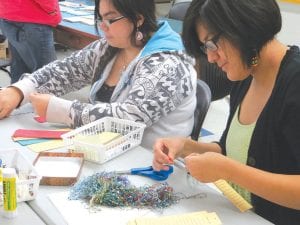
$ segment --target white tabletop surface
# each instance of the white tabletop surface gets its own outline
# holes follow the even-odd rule
[[[189,196],[200,193],[205,196],[201,198],[194,198],[186,200],[182,200],[178,203],[164,210],[162,215],[169,215],[206,210],[210,212],[216,212],[224,225],[247,224],[254,224],[259,225],[272,224],[250,211],[242,213],[223,196],[219,193],[205,184],[198,183],[198,185],[191,186],[187,181],[187,176],[185,171],[181,168],[175,167],[174,172],[167,181],[174,189],[175,193],[182,193],[187,196]],[[12,141],[11,137],[14,131],[21,128],[28,129],[50,129],[61,128],[61,126],[56,126],[48,123],[40,124],[33,120],[33,113],[27,113],[12,116],[4,120],[0,120],[1,140],[1,148],[20,148],[32,162],[35,158],[37,154],[24,147],[20,147],[20,145]],[[85,161],[81,176],[91,175],[97,171],[108,171],[128,169],[132,167],[139,167],[151,165],[152,159],[152,152],[141,147],[137,147],[112,160],[101,165]],[[36,199],[27,203],[47,224],[54,224],[61,225],[68,224],[64,218],[49,199],[48,195],[70,190],[68,187],[41,186],[40,184],[38,195]],[[28,224],[32,225],[39,224],[43,224],[34,213],[30,212],[29,217],[23,213],[23,209],[30,211],[23,202],[19,207],[21,212],[14,222],[10,223],[5,222],[4,224]],[[139,178],[139,183],[152,184],[155,182],[147,178]],[[23,223],[26,217],[27,222]],[[18,222],[22,219],[22,223]],[[1,225],[3,220],[0,220]],[[87,210],[83,208],[82,210]],[[105,223],[105,221],[100,221]]]
[[[3,213],[1,210],[0,215],[0,225],[45,225],[45,224],[42,220],[31,208],[26,202],[21,202],[23,203],[18,203],[18,207],[17,210],[18,210],[17,215],[15,218],[9,219],[5,218],[2,214]]]

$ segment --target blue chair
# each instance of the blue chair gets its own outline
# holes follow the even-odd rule
[[[197,103],[196,108],[194,112],[194,124],[191,136],[192,139],[197,141],[199,137],[202,126],[206,115],[210,105],[211,99],[211,93],[210,89],[207,84],[203,81],[198,79],[197,82],[197,88],[196,93]]]

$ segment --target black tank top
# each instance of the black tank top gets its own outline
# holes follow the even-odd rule
[[[104,83],[101,88],[100,88],[96,94],[96,100],[99,101],[109,103],[112,95],[115,88],[115,86],[109,86],[105,83]]]

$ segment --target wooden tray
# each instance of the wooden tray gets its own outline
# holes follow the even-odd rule
[[[34,164],[38,174],[42,176],[40,183],[41,185],[64,186],[69,186],[75,183],[78,179],[82,170],[84,153],[70,153],[48,152],[42,152],[38,154],[38,155],[33,164]]]

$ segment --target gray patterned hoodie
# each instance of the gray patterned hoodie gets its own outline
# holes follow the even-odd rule
[[[13,85],[17,87],[25,94],[22,104],[27,103],[29,94],[35,92],[52,94],[48,105],[46,118],[48,122],[63,123],[75,128],[106,116],[121,118],[143,123],[147,125],[142,142],[143,147],[151,148],[156,138],[168,136],[187,136],[191,133],[194,121],[193,115],[196,104],[196,72],[193,67],[194,60],[186,55],[180,36],[172,30],[168,23],[164,21],[159,23],[159,28],[147,43],[138,55],[121,74],[121,78],[116,86],[109,103],[105,103],[97,101],[96,93],[105,81],[113,64],[117,50],[108,45],[105,39],[101,39],[92,43],[83,49],[78,51],[61,61],[57,60],[43,67],[32,74],[24,74],[20,80]],[[82,103],[76,100],[72,101],[66,100],[58,97],[70,92],[80,89],[91,84],[90,103]]]

